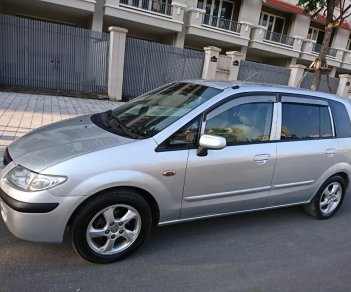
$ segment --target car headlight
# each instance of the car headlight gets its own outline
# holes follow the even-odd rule
[[[38,191],[48,189],[63,183],[67,180],[67,177],[61,176],[56,176],[39,174],[31,171],[21,166],[17,166],[11,170],[5,177],[10,183],[21,189],[28,191]]]

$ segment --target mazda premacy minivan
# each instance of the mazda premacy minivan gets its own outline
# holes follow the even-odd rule
[[[332,218],[342,204],[351,175],[351,107],[348,100],[332,95],[300,89],[201,80],[168,84],[109,111],[75,118],[52,124],[33,131],[12,143],[4,153],[4,167],[0,174],[1,215],[8,229],[16,236],[25,240],[47,242],[61,242],[66,228],[70,231],[72,243],[76,251],[87,260],[98,263],[114,262],[130,254],[140,246],[153,225],[162,225],[235,213],[296,205],[302,205],[308,214],[318,219]]]

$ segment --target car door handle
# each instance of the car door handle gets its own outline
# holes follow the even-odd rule
[[[262,165],[266,163],[271,157],[271,155],[267,154],[258,154],[260,155],[255,155],[254,159],[257,165]]]
[[[326,149],[325,152],[326,156],[329,157],[333,157],[335,155],[336,151],[336,149],[334,148],[328,148],[330,149]]]

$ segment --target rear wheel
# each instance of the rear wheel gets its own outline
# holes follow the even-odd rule
[[[120,260],[135,251],[141,244],[150,231],[152,218],[149,206],[145,199],[136,192],[128,190],[118,190],[102,193],[80,209],[73,222],[71,232],[73,245],[76,251],[84,258],[89,261],[97,263],[108,263]]]
[[[316,195],[308,205],[304,206],[305,211],[311,216],[317,219],[327,219],[333,216],[338,210],[342,204],[344,197],[346,189],[346,185],[345,181],[342,177],[338,176],[333,176],[326,181],[322,186]]]

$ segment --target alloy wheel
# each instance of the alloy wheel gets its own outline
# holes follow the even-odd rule
[[[341,184],[338,182],[334,182],[330,184],[324,189],[324,190],[320,198],[320,208],[321,212],[325,215],[329,215],[330,214],[337,208],[341,201],[342,197],[343,190]]]
[[[139,212],[134,208],[128,205],[118,204],[106,208],[97,213],[90,222],[87,229],[86,234],[87,241],[90,247],[96,252],[103,255],[107,255],[116,254],[126,249],[134,243],[140,233],[142,221]]]

